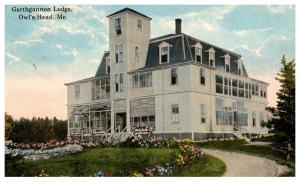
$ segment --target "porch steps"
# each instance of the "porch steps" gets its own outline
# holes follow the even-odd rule
[[[252,140],[245,135],[249,132],[248,131],[241,127],[236,125],[234,125],[233,128],[234,132],[233,130],[233,134],[236,138],[245,140],[246,142],[250,143],[251,141]]]
[[[236,138],[245,140],[246,142],[250,143],[251,141],[252,140],[247,137],[248,136],[242,135],[244,134],[240,131],[234,131],[233,134]]]

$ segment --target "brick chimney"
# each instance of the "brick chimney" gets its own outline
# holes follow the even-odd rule
[[[175,33],[177,34],[181,34],[181,24],[182,20],[178,18],[176,19],[175,20]]]

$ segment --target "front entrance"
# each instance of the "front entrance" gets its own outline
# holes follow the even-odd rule
[[[115,116],[115,131],[119,131],[119,132],[123,131],[126,127],[126,112],[122,112],[120,113],[116,113]]]

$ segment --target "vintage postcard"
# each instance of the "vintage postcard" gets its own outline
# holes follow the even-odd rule
[[[20,5],[5,5],[5,177],[65,176],[74,177],[203,177],[260,177],[295,176],[295,5],[51,5]]]

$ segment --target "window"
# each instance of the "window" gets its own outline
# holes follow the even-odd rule
[[[239,80],[238,84],[239,82],[239,86],[238,89],[239,87],[238,92],[238,96],[244,98],[244,82]]]
[[[123,62],[123,46],[121,43],[119,46],[119,61],[122,62]]]
[[[205,69],[204,68],[200,68],[200,84],[206,85],[205,84]]]
[[[162,47],[160,52],[161,56],[160,54],[160,59],[161,63],[167,63],[169,59],[168,56],[169,58],[169,49],[166,45],[166,47]]]
[[[264,112],[260,112],[260,124],[261,128],[263,125],[262,125],[264,122]]]
[[[140,73],[133,75],[133,79],[132,77],[133,83],[133,88],[137,88],[152,87],[152,72],[147,72],[143,73]]]
[[[252,124],[254,128],[256,125],[256,112],[254,112],[256,111],[252,112]]]
[[[231,95],[232,94],[231,90],[232,92],[231,83],[231,78],[228,78],[228,94]]]
[[[219,125],[232,125],[233,123],[233,114],[232,107],[226,106],[224,104],[224,99],[222,98],[216,98],[216,124]]]
[[[252,95],[259,96],[259,85],[256,83],[252,83]]]
[[[138,30],[142,30],[142,22],[139,18],[137,21],[137,26]]]
[[[241,126],[248,126],[248,114],[244,112],[239,112],[237,113],[238,117],[238,125]]]
[[[205,123],[206,119],[206,111],[205,104],[201,104],[200,107],[201,121],[201,123]]]
[[[266,98],[266,86],[262,85],[260,85],[260,96]]]
[[[249,98],[248,92],[249,88],[249,84],[247,83],[245,83],[245,98]]]
[[[115,18],[115,30],[117,35],[120,35],[122,33],[121,28],[121,18],[117,18],[116,20]]]
[[[75,98],[80,98],[80,85],[75,85]]]
[[[171,71],[171,85],[175,85],[178,84],[178,73],[177,68],[172,68]]]
[[[118,44],[120,45],[115,45],[115,61],[116,63],[123,62],[123,44]]]
[[[209,48],[209,65],[213,67],[215,66],[215,51],[212,47],[210,50]]]
[[[135,47],[135,61],[138,62],[139,62],[139,48],[137,47]]]
[[[199,47],[195,47],[195,61],[199,62],[200,64],[202,61],[202,49]]]
[[[226,77],[224,77],[224,94],[227,95],[228,95],[228,78]]]
[[[238,75],[241,75],[241,69],[239,67],[238,71]]]
[[[237,96],[237,84],[238,80],[234,79],[232,81],[232,94],[233,96]]]
[[[119,79],[120,83],[120,92],[124,91],[123,90],[123,73],[120,73],[119,77],[120,75],[120,81]]]
[[[173,105],[171,107],[171,121],[174,123],[179,123],[179,105],[177,104]]]
[[[115,91],[118,92],[119,90],[119,75],[117,74],[115,74]]]
[[[220,93],[223,94],[223,77],[219,75],[216,75],[216,93]]]
[[[119,61],[119,45],[115,45],[115,62],[118,63]]]
[[[93,80],[92,85],[92,93],[91,98],[92,96],[92,101],[96,100],[105,99],[109,98],[110,94],[110,84],[109,77],[106,78],[98,79]]]
[[[106,59],[106,74],[110,74],[110,60],[108,56]]]

